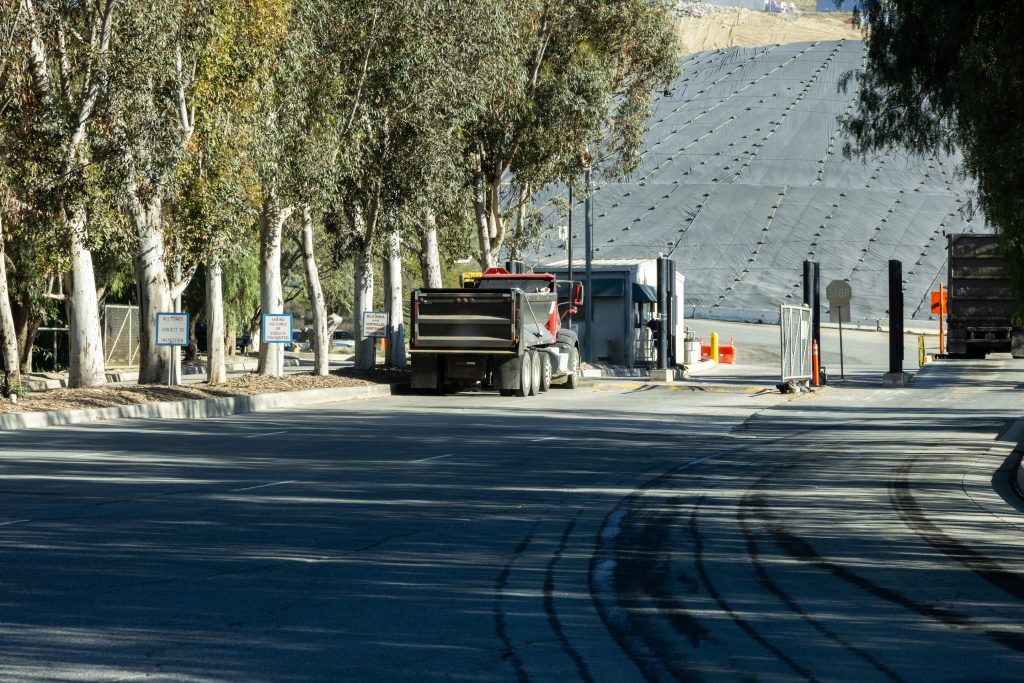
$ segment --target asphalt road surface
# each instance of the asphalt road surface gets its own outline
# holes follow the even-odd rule
[[[5,681],[845,681],[1012,681],[1024,676],[1024,506],[1009,484],[1013,445],[994,438],[1019,415],[1024,362],[949,362],[927,368],[908,389],[883,390],[865,381],[793,398],[743,383],[667,388],[614,380],[521,400],[483,391],[443,397],[400,397],[202,421],[122,421],[0,434],[0,680]]]

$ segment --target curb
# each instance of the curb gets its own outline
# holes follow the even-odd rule
[[[116,406],[102,408],[41,412],[11,413],[0,415],[0,431],[43,428],[117,419],[199,419],[265,411],[280,408],[304,406],[322,403],[384,397],[397,393],[402,385],[377,384],[362,386],[320,389],[208,399],[197,399]]]
[[[999,442],[1005,442],[1014,444],[1011,453],[1017,455],[1017,462],[1015,466],[1016,474],[1014,478],[1016,494],[1024,500],[1024,418],[1015,421],[998,435],[995,440]]]

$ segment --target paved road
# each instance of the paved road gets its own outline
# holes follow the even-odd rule
[[[1024,670],[1021,504],[996,471],[1010,453],[991,440],[1021,409],[1015,393],[1024,373],[1008,361],[935,366],[907,390],[886,391],[857,385],[793,399],[734,386],[673,390],[617,381],[520,400],[485,393],[440,397],[405,397],[187,423],[122,421],[4,435],[0,469],[0,680],[334,681],[343,680],[765,680],[1013,680]]]

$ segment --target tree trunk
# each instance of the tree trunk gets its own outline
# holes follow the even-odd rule
[[[421,232],[421,248],[419,256],[423,283],[425,288],[442,288],[442,282],[436,217],[433,211],[428,211],[425,218],[425,222]]]
[[[302,254],[304,263],[308,296],[312,307],[313,329],[312,342],[314,353],[314,375],[325,376],[329,373],[329,359],[328,355],[330,350],[327,329],[327,311],[314,254],[314,237],[312,213],[310,206],[304,206],[302,213]]]
[[[33,317],[32,297],[26,292],[19,289],[11,299],[11,305],[16,333],[17,343],[20,354],[19,362],[21,373],[28,373],[32,371],[32,350],[38,329],[42,323],[38,316]]]
[[[20,359],[17,341],[17,335],[11,305],[7,275],[5,252],[5,240],[2,223],[0,223],[0,343],[0,353],[3,357],[3,369],[4,375],[2,389],[3,397],[9,397],[14,392],[20,391]]]
[[[219,258],[213,257],[207,259],[206,269],[205,296],[205,305],[207,317],[207,354],[208,384],[220,384],[226,382],[226,369],[225,346],[226,341],[223,302],[222,277],[222,270]],[[234,338],[230,340],[233,349]]]
[[[65,295],[68,306],[70,354],[69,369],[69,388],[102,386],[106,381],[101,328],[94,272],[91,254],[84,244],[85,213],[79,209],[70,227],[72,268],[65,278]]]
[[[389,316],[389,326],[386,347],[385,365],[389,367],[406,368],[403,305],[403,293],[401,247],[401,239],[397,225],[393,225],[389,231],[388,236],[386,263],[387,283],[386,299]]]
[[[374,274],[371,260],[372,252],[370,245],[361,245],[354,257],[354,285],[355,291],[353,311],[355,338],[355,355],[353,361],[355,368],[365,370],[371,368],[375,361],[375,340],[364,338],[365,332],[363,328],[363,312],[372,310],[374,290]]]
[[[134,265],[139,304],[139,384],[162,384],[168,381],[173,360],[171,347],[156,345],[156,313],[173,311],[171,284],[167,275],[164,238],[162,226],[162,201],[155,197],[146,204],[136,201],[131,214],[138,234],[138,246],[134,259]]]
[[[291,214],[292,208],[282,208],[276,193],[270,192],[265,198],[261,214],[260,257],[260,276],[261,308],[263,314],[279,314],[283,312],[283,293],[281,279],[281,246],[283,226]],[[283,345],[279,343],[264,343],[260,344],[258,370],[259,375],[283,376]]]

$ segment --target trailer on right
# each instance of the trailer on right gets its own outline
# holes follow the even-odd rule
[[[948,281],[947,336],[946,349],[949,356],[983,358],[989,353],[1008,352],[1015,358],[1024,358],[1024,330],[1014,324],[1014,296],[1009,278],[1004,265],[1005,259],[998,250],[998,235],[983,233],[948,234]]]

